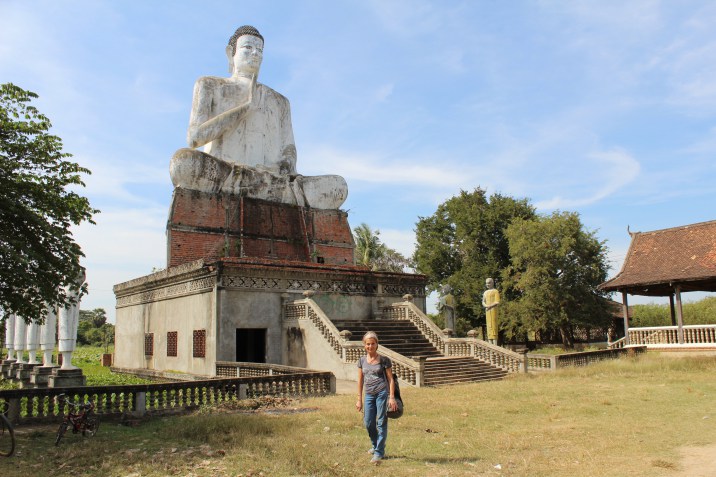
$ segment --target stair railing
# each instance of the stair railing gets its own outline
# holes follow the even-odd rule
[[[484,362],[498,367],[510,372],[527,372],[526,356],[473,337],[467,338],[450,338],[412,302],[412,296],[406,295],[403,302],[394,303],[384,309],[384,316],[389,319],[410,320],[438,350],[446,356],[465,356],[474,357]]]
[[[291,302],[285,304],[285,319],[306,320],[315,326],[344,363],[353,363],[358,362],[359,358],[365,354],[362,341],[352,341],[342,335],[316,302],[311,298],[312,292],[304,292],[305,298]],[[386,348],[381,348],[381,354],[390,358],[393,364],[393,372],[401,381],[414,386],[422,386],[424,373],[424,359],[415,360],[394,352]]]
[[[383,309],[383,316],[388,319],[411,321],[434,346],[443,354],[448,355],[446,348],[446,338],[442,330],[419,309],[412,301],[412,295],[405,295],[402,302],[395,303]]]

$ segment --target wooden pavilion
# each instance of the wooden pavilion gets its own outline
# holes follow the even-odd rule
[[[716,221],[705,222],[648,232],[629,232],[631,236],[631,243],[621,270],[615,277],[600,285],[604,291],[621,292],[626,344],[629,345],[628,318],[627,314],[628,306],[627,294],[649,296],[668,296],[670,300],[672,325],[677,327],[678,344],[684,344],[684,331],[681,293],[689,291],[703,291],[716,292]]]

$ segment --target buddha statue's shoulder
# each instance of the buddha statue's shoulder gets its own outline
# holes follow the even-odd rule
[[[262,90],[263,96],[271,99],[277,102],[283,103],[287,103],[289,102],[288,98],[283,95],[270,87],[265,85],[259,82],[257,86]]]
[[[221,87],[222,86],[229,85],[233,83],[230,78],[226,78],[213,76],[203,76],[197,79],[196,84],[198,86],[209,88]]]

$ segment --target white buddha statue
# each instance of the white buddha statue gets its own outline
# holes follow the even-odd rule
[[[213,193],[229,193],[254,198],[321,209],[338,209],[347,197],[347,184],[341,176],[333,175],[308,177],[297,174],[296,165],[297,155],[293,135],[289,102],[284,96],[257,81],[263,55],[264,39],[253,26],[241,26],[232,36],[226,49],[231,76],[227,78],[209,76],[200,78],[195,84],[190,122],[187,137],[189,147],[176,152],[171,161],[170,174],[175,187]],[[194,149],[203,146],[203,152]]]

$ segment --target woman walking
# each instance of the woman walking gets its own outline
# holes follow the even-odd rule
[[[378,355],[378,337],[375,332],[369,331],[362,338],[367,356],[361,357],[358,363],[358,399],[356,403],[356,410],[364,412],[364,421],[372,446],[370,452],[373,456],[370,463],[379,465],[385,455],[385,448],[388,431],[388,425],[387,410],[393,411],[397,409],[397,404],[394,396],[395,388],[392,370],[392,363],[389,358]],[[365,390],[365,401],[363,401],[363,394]]]

